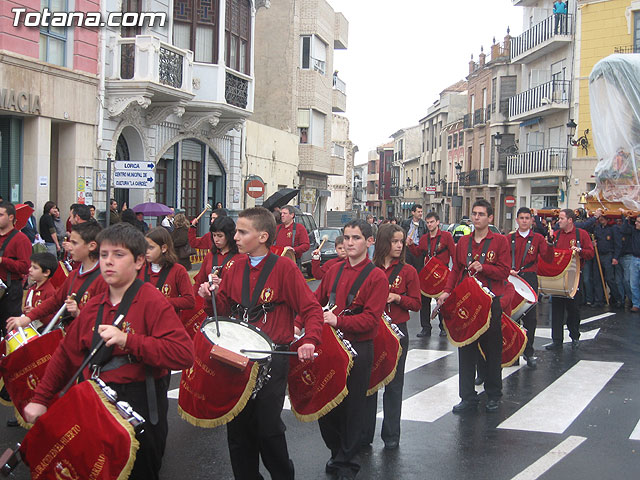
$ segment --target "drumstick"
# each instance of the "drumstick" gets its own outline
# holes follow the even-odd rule
[[[18,331],[19,333],[22,337],[24,342],[26,343],[27,342],[27,338],[25,333],[23,327],[18,327]]]
[[[241,354],[242,353],[257,353],[270,354],[293,355],[297,355],[299,354],[295,351],[291,351],[269,350],[262,350],[244,349],[240,349]],[[314,353],[313,356],[316,357],[318,356],[318,353]]]
[[[221,335],[220,331],[218,318],[217,313],[217,309],[215,295],[215,290],[213,290],[212,293],[212,304],[214,315],[214,320],[215,320],[217,336],[220,337]],[[218,273],[216,272],[222,268],[222,266],[215,266],[213,267],[212,268],[212,273],[209,275],[211,276]],[[211,277],[210,280],[211,282]]]
[[[431,320],[433,320],[437,315],[441,307],[441,305],[437,305],[436,307],[431,314],[430,319]]]
[[[201,213],[193,220],[198,221],[204,215],[206,211],[212,208],[210,204],[209,206],[208,202],[205,206],[205,207]]]
[[[328,239],[328,235],[323,235],[322,240],[317,250],[320,251],[325,243]]]
[[[89,363],[102,348],[106,344],[105,340],[101,338],[99,342],[95,347],[85,359],[79,368],[71,378],[60,393],[58,397],[62,397],[69,389],[73,384],[78,376],[79,376]],[[118,328],[125,317],[125,314],[120,314],[117,318],[112,325]]]
[[[66,304],[63,304],[63,305],[58,311],[54,317],[49,323],[45,329],[42,333],[42,335],[44,335],[50,332],[58,322],[61,317],[64,313],[66,309]],[[69,297],[70,299],[74,299],[76,297],[76,293],[72,293]]]

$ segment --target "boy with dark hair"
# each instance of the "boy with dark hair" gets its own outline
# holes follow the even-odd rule
[[[492,233],[488,226],[493,222],[493,208],[488,201],[481,199],[474,203],[472,209],[472,218],[475,229],[472,234],[461,237],[457,245],[452,271],[448,278],[447,285],[438,300],[438,305],[442,305],[456,286],[468,275],[474,275],[483,285],[491,290],[495,296],[492,303],[489,329],[475,341],[458,349],[459,355],[459,394],[462,401],[453,407],[454,414],[477,409],[478,401],[474,383],[479,343],[486,356],[485,389],[488,399],[485,409],[490,413],[497,412],[502,394],[501,364],[502,346],[501,318],[503,309],[510,305],[512,288],[507,280],[509,273],[509,244],[504,236]],[[505,304],[501,306],[501,298]]]
[[[344,247],[344,237],[341,235],[335,238],[334,243],[336,252],[338,256],[327,261],[321,265],[321,254],[319,249],[314,250],[312,254],[312,274],[314,278],[321,280],[329,269],[335,264],[344,261],[347,256]]]
[[[65,385],[98,341],[103,339],[106,347],[113,347],[97,362],[100,378],[118,393],[118,400],[127,401],[135,411],[145,418],[144,432],[138,437],[140,445],[129,479],[158,479],[168,431],[167,415],[168,407],[167,393],[170,371],[189,368],[193,363],[193,345],[174,310],[155,287],[136,279],[145,261],[146,242],[141,232],[125,223],[112,226],[102,231],[97,238],[100,245],[100,268],[108,289],[92,299],[78,317],[53,356],[44,376],[36,389],[33,399],[24,409],[25,417],[31,424],[46,412],[54,397]],[[118,312],[126,316],[120,326],[112,325]],[[120,304],[132,297],[130,304],[119,310]],[[89,378],[92,374],[87,367],[84,372],[84,378]]]
[[[6,332],[6,321],[12,316],[20,314],[21,308],[23,278],[29,271],[29,258],[31,254],[31,243],[26,235],[14,228],[16,212],[14,205],[3,201],[0,205],[0,324],[0,336],[4,336]]]
[[[293,341],[294,321],[297,314],[304,319],[305,333],[305,343],[298,348],[298,358],[302,361],[311,360],[322,336],[322,310],[295,264],[270,252],[269,248],[275,236],[276,228],[274,217],[267,209],[258,207],[247,209],[241,212],[237,221],[235,239],[240,254],[227,264],[221,282],[213,285],[206,282],[200,286],[199,294],[206,299],[211,299],[211,289],[220,289],[216,298],[218,313],[225,315],[233,312],[234,316],[256,325],[276,344],[276,350],[289,350],[289,344]],[[294,479],[293,464],[289,457],[285,435],[285,426],[281,419],[289,367],[289,356],[272,355],[270,378],[245,407],[227,426],[228,444],[234,476],[239,480],[260,478],[259,462],[260,456],[273,479]],[[212,314],[211,301],[205,302],[207,313]]]
[[[373,340],[377,334],[380,320],[388,299],[389,286],[387,278],[383,271],[375,267],[367,257],[368,247],[374,243],[372,228],[369,223],[361,219],[356,219],[346,224],[344,228],[344,244],[347,255],[347,260],[333,266],[325,275],[315,294],[321,305],[325,305],[324,322],[340,330],[358,353],[347,380],[348,394],[341,403],[318,421],[323,439],[332,454],[326,465],[326,472],[335,474],[340,478],[354,478],[361,466],[354,460],[359,448],[366,420],[366,393],[368,389],[373,359]]]
[[[100,273],[100,266],[98,260],[98,248],[97,237],[101,230],[100,225],[93,220],[73,226],[69,242],[71,246],[71,256],[80,266],[72,271],[64,282],[57,290],[55,294],[44,301],[37,307],[19,317],[13,317],[8,320],[8,324],[13,328],[26,325],[35,319],[44,318],[56,313],[62,305],[66,305],[67,321],[73,320],[85,305],[89,299],[105,291],[107,287]],[[75,298],[70,295],[75,294]]]
[[[29,269],[29,281],[33,283],[27,292],[23,309],[23,313],[28,313],[38,306],[45,300],[55,295],[55,288],[49,281],[58,267],[58,262],[55,256],[47,252],[42,253],[35,253],[31,255],[31,265]],[[39,318],[34,319],[33,323],[36,328],[48,323],[54,315],[49,315],[41,319]]]

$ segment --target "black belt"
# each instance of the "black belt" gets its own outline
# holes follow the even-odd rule
[[[100,372],[105,372],[116,369],[128,364],[138,363],[134,357],[129,354],[123,355],[113,357],[104,365],[99,368]]]

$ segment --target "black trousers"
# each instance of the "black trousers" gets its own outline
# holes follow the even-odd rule
[[[534,352],[533,345],[535,337],[535,333],[537,326],[537,304],[528,310],[526,314],[521,319],[522,324],[527,331],[527,343],[525,347],[524,354],[528,357],[532,356]],[[536,272],[524,272],[519,274],[531,287],[538,294],[538,280]]]
[[[562,297],[552,297],[552,339],[554,343],[563,343],[564,338],[563,327],[565,323],[565,317],[571,340],[579,340],[580,334],[579,328],[580,326],[580,314],[579,307],[581,303],[581,293],[579,290],[573,299]]]
[[[431,304],[432,298],[423,295],[421,296],[422,306],[420,312],[420,324],[423,329],[431,330]],[[438,312],[439,326],[440,330],[444,329],[443,325],[442,314]]]
[[[490,327],[477,341],[458,349],[459,357],[459,394],[462,400],[477,401],[474,380],[479,356],[478,343],[481,347],[486,357],[486,367],[483,367],[485,392],[490,400],[498,400],[502,395],[501,363],[502,351],[502,338],[501,321],[502,309],[498,298],[494,298],[491,307]]]
[[[404,335],[400,342],[402,352],[398,362],[396,374],[392,381],[385,386],[383,397],[383,410],[384,414],[382,426],[381,437],[385,443],[394,442],[398,442],[400,437],[400,425],[403,387],[404,383],[404,374],[409,342],[407,323],[401,323],[396,325]],[[375,432],[378,398],[378,391],[374,394],[367,397],[366,410],[366,419],[364,431],[364,443],[369,444],[373,442]]]
[[[353,460],[358,452],[365,422],[366,392],[368,388],[373,358],[373,342],[371,340],[360,342],[351,342],[358,355],[355,359],[347,381],[348,394],[342,402],[330,412],[318,420],[322,438],[331,452],[331,457],[339,471],[347,475],[353,475],[359,471],[360,465]]]
[[[167,393],[169,384],[170,376],[168,375],[155,381],[158,413],[158,423],[153,426],[149,420],[149,412],[145,382],[139,382],[127,384],[109,384],[116,392],[119,400],[123,400],[129,403],[135,411],[145,418],[144,432],[137,436],[140,444],[129,480],[155,480],[160,478],[159,474],[165,449],[168,432],[168,423],[167,419],[168,407]]]
[[[22,313],[22,297],[23,291],[21,281],[13,280],[0,301],[0,336],[6,336],[6,322],[8,318],[15,316],[20,316]]]
[[[270,373],[271,377],[267,383],[263,386],[254,399],[250,399],[242,412],[227,425],[227,438],[234,477],[238,480],[254,480],[263,478],[259,472],[259,459],[261,458],[272,479],[277,480],[291,480],[295,477],[293,463],[289,457],[285,435],[286,428],[281,418],[289,367],[289,357],[284,355],[273,355]]]

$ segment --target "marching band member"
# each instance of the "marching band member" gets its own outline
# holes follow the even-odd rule
[[[419,311],[421,307],[419,278],[417,272],[413,266],[405,263],[405,232],[399,225],[387,224],[380,227],[376,239],[373,263],[384,272],[388,280],[389,288],[386,311],[392,320],[404,335],[400,340],[402,352],[397,365],[395,377],[385,387],[383,398],[383,407],[384,415],[381,434],[386,449],[394,449],[398,447],[400,436],[400,424],[404,378],[404,373],[409,341],[407,323],[409,319],[409,311]],[[364,444],[372,443],[375,430],[378,396],[377,392],[367,397],[367,417],[364,432]]]
[[[368,247],[374,243],[371,225],[363,220],[352,220],[344,226],[344,244],[347,255],[347,261],[335,265],[327,272],[315,294],[321,305],[331,305],[335,307],[324,312],[324,322],[342,331],[344,335],[358,354],[354,360],[347,382],[348,394],[339,405],[318,420],[322,437],[331,452],[331,457],[326,465],[326,472],[334,474],[339,478],[354,478],[361,466],[354,460],[360,446],[365,419],[366,394],[369,383],[373,358],[373,340],[377,333],[380,319],[385,307],[388,296],[380,294],[389,290],[388,281],[382,270],[376,269],[367,256]]]
[[[512,288],[507,281],[509,273],[509,246],[505,237],[489,231],[489,224],[493,223],[494,209],[488,201],[481,199],[474,203],[472,209],[472,219],[475,229],[472,234],[461,237],[457,245],[452,271],[443,294],[438,299],[438,305],[442,305],[456,285],[461,282],[466,275],[475,275],[477,279],[495,295],[491,307],[490,327],[474,342],[459,348],[459,394],[462,401],[453,407],[454,414],[476,409],[479,401],[475,390],[474,381],[476,364],[479,356],[478,349],[479,343],[486,356],[486,371],[484,382],[488,400],[485,408],[488,413],[497,412],[502,394],[501,363],[502,345],[501,319],[503,308],[501,301],[506,305],[510,305]]]
[[[184,266],[178,263],[171,236],[164,227],[155,227],[146,234],[145,238],[148,245],[146,255],[146,263],[140,271],[139,278],[154,285],[167,299],[178,314],[183,310],[193,308],[195,304],[195,299],[190,277]]]
[[[192,219],[188,233],[189,245],[193,248],[207,250],[213,248],[213,243],[211,235],[204,235],[198,238],[196,233],[197,231],[198,219]],[[227,216],[227,211],[222,208],[215,208],[210,215],[210,225],[219,217]]]
[[[546,242],[542,235],[533,231],[532,226],[533,219],[531,210],[522,206],[518,211],[516,220],[518,225],[518,230],[507,236],[511,250],[511,275],[519,276],[526,281],[537,294],[538,290],[537,265],[539,257],[547,263],[553,262],[553,245]],[[522,355],[530,368],[536,368],[537,361],[534,352],[533,345],[537,323],[537,308],[534,304],[522,318],[522,323],[527,332],[527,344]]]
[[[27,292],[23,309],[23,313],[29,313],[34,307],[38,307],[46,299],[55,295],[56,289],[49,280],[58,268],[58,262],[55,256],[47,252],[35,253],[31,255],[31,265],[29,269],[29,281],[33,283]],[[44,324],[48,324],[53,315],[50,315],[42,319],[36,319],[34,324],[37,328]]]
[[[282,247],[288,246],[294,248],[295,256],[298,263],[303,253],[309,250],[310,246],[309,236],[305,227],[300,223],[295,222],[295,212],[293,206],[287,205],[280,209],[281,219],[281,224],[277,226],[275,237],[274,245]]]
[[[314,250],[312,253],[312,274],[315,279],[321,280],[324,276],[334,264],[344,261],[347,257],[343,243],[345,238],[341,235],[336,237],[334,241],[335,249],[338,256],[335,258],[329,260],[323,264],[320,264],[321,258],[319,249]]]
[[[557,350],[563,348],[563,326],[565,322],[565,310],[566,312],[566,322],[574,349],[579,347],[580,328],[580,312],[581,294],[579,289],[574,298],[552,296],[552,342],[544,346],[546,350]],[[557,249],[571,249],[579,255],[581,270],[585,261],[594,258],[595,252],[590,237],[586,231],[575,226],[576,214],[572,209],[562,209],[559,214],[558,221],[559,229],[555,232],[554,243]]]
[[[234,237],[236,229],[236,225],[232,218],[225,216],[219,216],[211,223],[210,230],[211,248],[205,257],[198,273],[194,278],[194,285],[199,287],[201,284],[209,281],[209,275],[212,271],[214,267],[220,266],[225,267],[238,253],[238,248]],[[221,277],[222,271],[215,276]],[[220,283],[219,277],[215,282]]]
[[[71,251],[72,258],[79,263],[80,267],[72,271],[61,286],[57,290],[55,295],[49,298],[41,304],[22,316],[10,318],[7,323],[10,329],[25,326],[35,319],[41,319],[56,313],[62,305],[66,305],[67,321],[72,321],[91,298],[106,291],[107,285],[100,273],[100,267],[98,259],[99,253],[96,239],[102,228],[97,222],[91,221],[73,225],[70,237]],[[71,294],[76,294],[74,299]]]
[[[45,413],[57,393],[61,391],[73,374],[100,339],[105,340],[107,349],[100,365],[100,378],[117,392],[119,400],[127,401],[137,413],[141,414],[146,420],[130,479],[148,480],[158,479],[168,431],[167,413],[168,409],[167,393],[170,370],[189,368],[193,362],[193,346],[174,310],[155,287],[135,279],[144,264],[147,244],[142,233],[130,224],[120,223],[101,231],[96,241],[100,244],[100,269],[109,289],[93,297],[82,310],[53,356],[44,376],[36,388],[33,401],[24,407],[25,420],[32,424]],[[121,327],[112,326],[121,303],[127,303],[126,298],[132,299],[123,313],[126,317]],[[92,375],[85,368],[84,379]],[[147,392],[153,392],[148,398]]]
[[[211,297],[211,289],[219,289],[216,299],[218,312],[224,315],[232,312],[257,326],[270,337],[276,345],[276,350],[289,350],[289,344],[293,341],[294,321],[297,312],[304,321],[305,341],[298,349],[298,356],[301,361],[311,360],[322,336],[322,310],[296,265],[292,262],[269,252],[269,248],[276,234],[276,221],[269,211],[261,207],[247,209],[241,212],[238,219],[235,238],[240,255],[227,264],[220,283],[203,282],[198,293],[206,299]],[[239,480],[260,478],[259,462],[260,456],[266,468],[274,479],[294,479],[294,467],[288,453],[284,424],[281,419],[289,367],[289,356],[274,354],[271,362],[270,379],[247,404],[240,414],[227,424],[227,436],[234,477]],[[211,302],[205,302],[207,313],[212,314]]]
[[[427,234],[421,236],[418,244],[416,245],[412,237],[407,236],[407,246],[414,257],[421,258],[424,254],[424,264],[426,264],[430,258],[435,257],[439,259],[448,268],[450,260],[455,257],[455,244],[451,233],[440,230],[440,219],[436,212],[429,212],[426,217]],[[421,298],[422,306],[420,310],[420,320],[424,330],[431,332],[430,318],[431,314],[431,298],[423,295]],[[439,318],[440,336],[447,336],[443,326],[441,313],[438,314]]]

